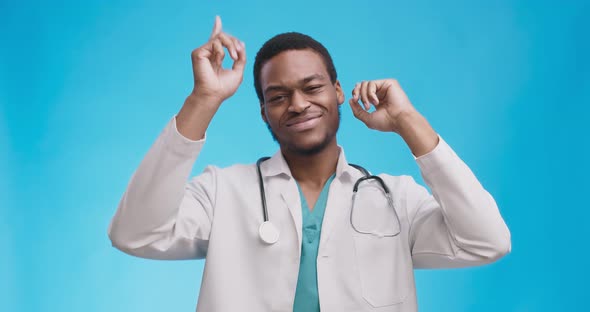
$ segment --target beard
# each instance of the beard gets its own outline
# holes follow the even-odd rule
[[[266,123],[267,129],[268,129],[274,141],[278,143],[281,147],[284,146],[288,150],[302,156],[310,156],[315,155],[324,150],[325,147],[334,139],[339,128],[340,123],[341,119],[341,105],[338,105],[338,121],[337,126],[333,134],[328,133],[321,142],[310,147],[306,148],[301,147],[294,144],[281,143],[267,121]]]

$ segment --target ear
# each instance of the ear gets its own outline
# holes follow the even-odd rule
[[[267,123],[268,123],[265,111],[265,106],[263,102],[260,102],[260,110],[261,116],[264,122]]]
[[[337,80],[334,84],[334,85],[336,89],[338,105],[344,104],[345,98],[340,82]]]

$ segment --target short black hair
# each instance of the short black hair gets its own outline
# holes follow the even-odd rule
[[[260,102],[262,103],[264,99],[260,79],[261,70],[264,64],[272,58],[282,52],[290,50],[299,50],[310,49],[317,53],[322,57],[332,83],[335,83],[337,79],[337,73],[331,56],[326,48],[319,42],[307,35],[296,32],[289,32],[285,33],[279,34],[266,41],[257,53],[254,65],[254,86]]]

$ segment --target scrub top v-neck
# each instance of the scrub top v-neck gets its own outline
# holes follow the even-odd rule
[[[307,202],[299,185],[297,184],[300,194],[302,213],[302,240],[300,264],[298,279],[293,310],[295,312],[319,312],[320,310],[317,280],[317,259],[320,236],[322,223],[326,207],[329,189],[331,183],[336,175],[332,175],[326,182],[314,206],[313,210],[310,210]]]

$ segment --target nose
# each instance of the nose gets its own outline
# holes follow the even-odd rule
[[[304,111],[311,106],[311,103],[298,91],[294,91],[291,97],[291,102],[288,109],[291,112],[296,113],[300,113]]]

